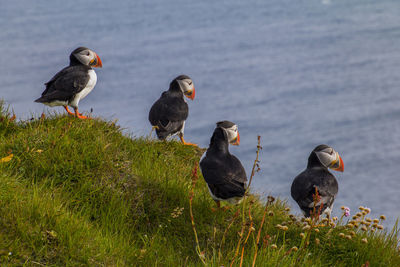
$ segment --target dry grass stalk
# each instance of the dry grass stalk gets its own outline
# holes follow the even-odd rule
[[[189,197],[189,200],[190,214],[192,226],[195,237],[196,245],[196,251],[200,259],[205,266],[206,264],[204,254],[201,250],[200,247],[196,229],[194,219],[192,205],[192,203],[194,195],[194,189],[198,179],[197,170],[198,172],[198,164],[197,162],[193,169],[192,176],[192,185]]]
[[[230,229],[234,222],[238,217],[240,213],[238,212],[241,210],[237,210],[232,219],[232,220],[228,226],[225,230],[222,237],[220,245],[218,255],[219,255],[219,259],[222,254],[223,244],[225,240],[226,235],[229,229]]]
[[[313,194],[313,211],[311,215],[311,218],[316,222],[318,221],[321,214],[321,212],[323,208],[323,203],[321,203],[318,209],[316,208],[321,198],[319,194],[318,189],[319,188],[315,187],[315,194]]]
[[[258,143],[257,147],[256,158],[253,165],[251,174],[247,188],[246,192],[246,194],[249,189],[251,184],[251,183],[256,171],[258,172],[260,169],[259,164],[257,163],[261,162],[259,160],[259,153],[262,148],[260,144],[261,140],[261,136],[258,136]],[[257,166],[257,171],[256,169]]]
[[[251,183],[256,172],[260,171],[259,162],[259,153],[262,148],[260,144],[261,142],[261,136],[258,136],[257,139],[258,141],[256,154],[256,158],[253,165],[252,170],[247,188],[244,197],[243,206],[242,204],[243,210],[242,216],[243,220],[242,224],[243,222],[242,228],[240,234],[240,236],[235,253],[235,254],[230,265],[231,267],[235,261],[235,260],[238,255],[239,251],[242,241],[245,228],[246,225],[245,212],[244,210],[246,205],[246,198],[247,194],[250,189]],[[242,248],[241,261],[240,266],[242,265],[244,249],[244,247],[252,231],[253,227],[253,223],[252,219],[251,212],[252,203],[250,203],[249,212],[250,224],[248,233]]]
[[[241,255],[240,267],[241,267],[243,262],[244,252],[245,245],[246,245],[250,235],[254,230],[253,225],[253,220],[251,214],[252,202],[250,202],[249,211],[248,211],[250,222],[250,224],[247,236],[243,244]]]
[[[235,254],[231,262],[230,267],[232,267],[238,254],[240,246],[244,232],[245,227],[245,223],[243,223],[240,234],[239,235],[240,237],[238,242],[237,247],[235,251]]]
[[[262,219],[258,233],[256,238],[256,242],[255,253],[253,259],[252,267],[256,266],[255,265],[256,260],[257,256],[259,243],[262,229],[264,224],[266,215],[268,210],[268,206],[272,203],[271,200],[271,198],[268,198],[268,202],[266,203]]]

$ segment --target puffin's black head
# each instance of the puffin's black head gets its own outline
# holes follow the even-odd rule
[[[70,55],[70,65],[84,65],[92,67],[102,67],[102,63],[101,60],[97,54],[93,51],[85,47],[77,47]]]
[[[228,137],[226,132],[223,128],[217,127],[214,131],[210,141],[210,147],[214,144],[226,144],[226,148],[228,145]]]
[[[217,127],[217,128],[221,128],[226,132],[229,143],[233,145],[239,145],[240,143],[240,136],[238,130],[238,126],[232,122],[228,121],[221,121],[216,123]]]
[[[170,84],[170,90],[180,90],[184,95],[192,100],[194,99],[195,95],[195,89],[192,81],[190,77],[186,75],[180,75],[174,79]]]
[[[321,165],[327,168],[329,168],[333,170],[343,172],[344,170],[344,166],[342,158],[339,155],[333,148],[323,144],[321,144],[314,149],[310,155],[308,161],[308,166]]]

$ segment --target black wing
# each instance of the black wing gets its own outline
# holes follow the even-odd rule
[[[88,71],[89,67],[81,65],[83,66],[70,66],[65,68],[59,72],[49,81],[45,84],[46,88],[42,95],[39,99],[35,100],[37,102],[50,102],[55,100],[59,100],[66,101],[71,99],[74,95],[78,93],[85,88],[90,78]]]
[[[162,122],[169,121],[183,121],[187,119],[188,115],[188,106],[186,102],[182,98],[171,95],[170,92],[166,91],[161,96],[153,105],[149,113],[149,120],[153,125],[157,125],[161,120]]]
[[[201,172],[210,189],[214,195],[220,198],[225,199],[238,196],[238,197],[242,197],[244,194],[246,189],[245,186],[247,179],[246,173],[240,161],[234,156],[229,154],[227,157],[220,158],[214,157],[210,157],[206,154],[205,158],[200,162]]]
[[[178,97],[170,94],[170,92],[166,91],[161,96],[153,105],[150,110],[149,115],[149,119],[150,123],[154,126],[158,126],[157,134],[158,134],[160,138],[167,135],[175,133],[181,129],[183,125],[183,123],[187,118],[189,113],[187,104],[182,97]]]
[[[310,216],[310,214],[313,210],[314,206],[314,200],[313,195],[315,195],[316,188],[320,197],[320,201],[316,204],[316,209],[319,209],[321,204],[323,205],[321,212],[332,205],[338,192],[338,184],[336,179],[329,171],[322,169],[317,169],[313,168],[311,169],[307,169],[297,176],[294,180],[291,187],[291,194],[293,198],[298,204],[301,209],[305,212],[306,216]]]

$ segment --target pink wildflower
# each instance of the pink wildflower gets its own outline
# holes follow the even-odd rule
[[[348,207],[344,207],[344,215],[345,217],[349,217],[350,215],[350,208]]]

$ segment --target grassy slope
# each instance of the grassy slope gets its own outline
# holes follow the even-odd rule
[[[4,108],[0,115],[0,159],[12,152],[14,156],[11,161],[0,163],[0,263],[7,265],[83,266],[87,265],[126,266],[138,265],[143,266],[202,266],[195,249],[195,242],[189,212],[189,196],[193,166],[199,159],[202,151],[174,142],[161,142],[140,138],[132,139],[122,135],[120,129],[113,123],[96,119],[84,121],[64,116],[53,116],[49,118],[17,123],[11,120]],[[267,217],[261,235],[257,261],[257,266],[290,266],[294,265],[319,266],[360,266],[368,260],[372,266],[400,266],[400,256],[397,250],[397,234],[356,230],[355,236],[350,240],[339,237],[340,231],[348,235],[350,230],[340,227],[333,228],[319,227],[320,232],[310,231],[310,243],[306,248],[300,236],[303,225],[290,219],[290,215],[282,202],[277,201],[267,208],[274,213]],[[201,250],[207,263],[216,266],[228,266],[232,259],[236,259],[235,266],[239,264],[242,245],[239,250],[239,256],[234,256],[244,221],[243,241],[249,231],[251,222],[247,214],[250,206],[255,231],[251,232],[243,254],[244,267],[251,265],[256,246],[255,242],[264,210],[263,203],[253,196],[239,206],[225,212],[213,212],[209,209],[215,205],[208,195],[204,181],[201,176],[194,189],[193,210]],[[287,231],[278,230],[275,226],[279,223],[289,226]],[[289,249],[294,246],[305,248],[296,251]],[[361,243],[361,239],[368,237],[368,244]],[[319,246],[314,242],[315,238],[321,239]],[[230,228],[227,227],[235,217],[234,222]],[[241,211],[238,216],[234,215],[237,210]],[[223,235],[225,240],[221,248]]]

